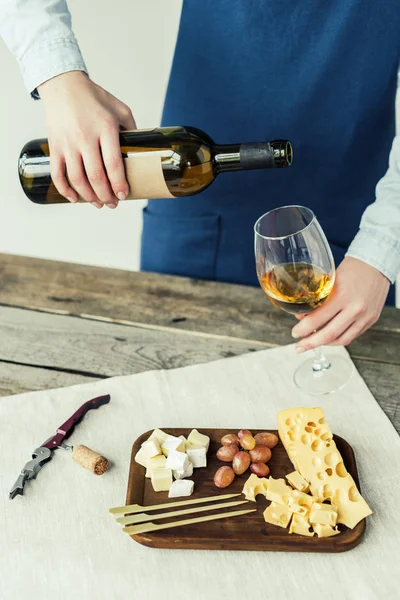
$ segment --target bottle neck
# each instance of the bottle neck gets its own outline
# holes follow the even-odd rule
[[[242,168],[240,164],[240,144],[236,144],[232,145],[217,145],[213,147],[213,158],[215,169],[217,173],[239,170]]]
[[[238,170],[247,170],[271,168],[280,168],[290,166],[292,159],[292,148],[290,144],[287,140],[277,140],[269,142],[263,142],[227,145],[217,145],[213,147],[213,159],[216,173]]]

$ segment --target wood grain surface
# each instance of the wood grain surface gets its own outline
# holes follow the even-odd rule
[[[154,548],[220,550],[290,551],[299,552],[342,552],[352,549],[360,542],[365,530],[365,518],[352,530],[340,525],[341,534],[328,538],[306,537],[295,534],[289,534],[288,530],[264,522],[263,512],[269,503],[263,496],[257,496],[257,502],[240,505],[241,509],[258,507],[256,512],[229,519],[225,519],[130,536],[137,542]],[[226,464],[218,460],[216,456],[222,435],[238,431],[222,429],[201,429],[200,432],[210,437],[211,441],[207,457],[208,464],[206,468],[195,469],[192,479],[195,483],[195,488],[192,498],[197,498],[229,493],[241,493],[245,482],[250,475],[249,471],[235,478],[234,482],[226,489],[218,489],[213,482],[213,476],[218,468]],[[151,431],[145,433],[136,440],[132,449],[126,504],[138,504],[146,506],[168,502],[168,492],[154,492],[150,480],[145,478],[145,469],[134,461],[134,457],[141,445],[150,435]],[[272,451],[272,457],[269,463],[272,478],[280,478],[293,471],[293,466],[280,441]],[[338,435],[333,437],[343,458],[344,464],[359,486],[354,452],[349,444]],[[171,435],[187,437],[191,430],[168,428],[163,430]],[[167,518],[156,523],[168,522]],[[211,514],[206,512],[201,515]],[[253,431],[254,435],[259,431]]]
[[[0,262],[0,395],[73,384],[97,378],[141,372],[151,369],[179,367],[237,355],[293,342],[290,333],[295,321],[291,316],[273,307],[259,288],[146,273],[138,273],[1,254]],[[382,408],[400,432],[400,331],[400,309],[385,308],[379,321],[373,328],[350,345],[349,350],[357,368]]]

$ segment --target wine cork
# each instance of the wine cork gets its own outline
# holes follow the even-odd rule
[[[72,457],[74,461],[75,461],[83,467],[92,472],[96,475],[102,475],[108,468],[109,464],[107,459],[94,451],[83,445],[75,446],[72,452]]]

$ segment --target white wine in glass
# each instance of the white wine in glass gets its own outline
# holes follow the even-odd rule
[[[258,219],[254,227],[255,233],[255,248],[257,275],[262,289],[271,302],[279,308],[294,315],[307,314],[321,306],[328,298],[333,288],[335,279],[335,267],[331,249],[323,231],[311,209],[300,206],[285,206],[270,211]],[[342,388],[350,379],[354,369],[350,362],[339,356],[323,355],[322,348],[314,350],[314,358],[306,361],[294,373],[294,381],[299,388],[312,395],[328,394]]]

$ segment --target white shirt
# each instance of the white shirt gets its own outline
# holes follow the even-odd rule
[[[66,0],[0,0],[0,34],[11,51],[18,60],[26,87],[34,98],[38,98],[37,87],[42,83],[62,73],[75,70],[88,72],[72,29],[71,19]],[[367,207],[361,219],[360,228],[348,250],[347,255],[361,260],[378,269],[393,283],[400,272],[400,137],[396,136],[394,140],[389,159],[389,167],[387,173],[377,184],[375,201]]]

